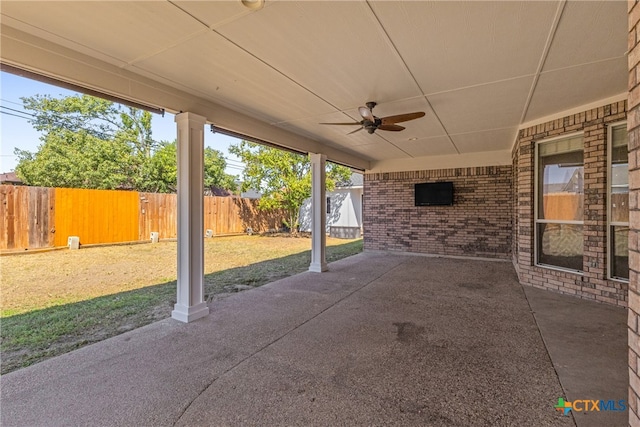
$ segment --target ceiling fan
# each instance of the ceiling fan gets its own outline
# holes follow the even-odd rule
[[[395,124],[398,123],[416,119],[425,116],[425,112],[416,112],[390,116],[380,118],[373,115],[372,110],[378,104],[375,102],[367,102],[365,106],[358,107],[359,114],[364,119],[358,122],[344,123],[319,123],[323,125],[357,125],[361,126],[360,128],[348,133],[348,135],[366,129],[369,134],[373,134],[377,129],[388,131],[401,131],[405,129],[405,127]]]

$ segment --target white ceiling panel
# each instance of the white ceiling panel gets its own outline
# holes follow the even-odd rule
[[[440,136],[436,137],[424,138],[416,140],[406,140],[399,142],[394,142],[395,145],[402,150],[407,153],[412,157],[434,156],[443,155],[453,155],[457,154],[456,150],[447,136]],[[375,159],[379,161],[384,159]]]
[[[586,1],[570,1],[566,5],[549,51],[543,70],[546,71],[604,60],[606,59],[624,56],[627,49],[627,37],[628,31],[625,25],[619,25],[627,20],[627,3],[623,1],[590,2]]]
[[[296,132],[320,141],[330,141],[333,143],[345,146],[351,146],[355,144],[371,144],[371,140],[364,135],[369,135],[363,130],[353,134],[349,135],[347,134],[360,128],[360,124],[348,125],[320,125],[320,123],[357,123],[355,109],[349,114],[337,112],[290,121],[276,123],[276,125]]]
[[[485,151],[496,151],[508,149],[515,140],[517,132],[517,127],[503,129],[451,135],[451,137],[460,153],[475,153]]]
[[[372,110],[375,116],[381,118],[396,115],[415,112],[425,112],[426,116],[414,120],[398,123],[407,129],[400,132],[395,132],[383,131],[384,138],[393,142],[406,140],[413,137],[422,138],[445,135],[445,131],[433,113],[425,99],[422,97],[409,100],[387,103],[378,105]],[[347,123],[351,121],[357,122],[362,120],[357,109],[352,109],[339,113],[311,118],[305,121],[309,126],[314,127],[317,123],[345,122]],[[352,138],[362,133],[366,134],[365,130],[352,135],[346,135],[351,131],[357,129],[357,126],[352,127],[335,125],[322,125],[326,128],[331,128],[333,138],[346,139]],[[321,130],[322,134],[328,136],[328,134]]]
[[[627,61],[626,57],[554,71],[541,74],[524,121],[531,121],[548,115],[552,113],[566,110],[627,91],[627,81],[619,78],[623,75],[627,76]]]
[[[1,60],[10,65],[130,99],[144,101],[178,111],[188,107],[205,105],[211,116],[217,114],[216,103],[237,112],[240,118],[233,121],[233,113],[224,109],[230,130],[258,137],[275,129],[291,148],[304,136],[300,151],[324,143],[328,151],[341,149],[346,159],[384,160],[447,155],[476,153],[509,149],[519,125],[619,95],[627,90],[627,2],[618,1],[453,1],[266,1],[265,7],[255,12],[244,7],[239,0],[218,1],[154,0],[150,1],[80,1],[60,2],[0,1],[0,12],[3,26]],[[346,134],[358,127],[318,125],[321,122],[361,121],[357,108],[369,101],[379,102],[373,113],[378,117],[424,110],[426,117],[403,123],[405,131]],[[130,92],[137,83],[149,88],[167,84],[161,98],[151,92]],[[243,114],[272,126],[251,127],[257,124]]]
[[[377,135],[370,135],[372,143],[368,144],[355,145],[350,149],[369,160],[391,159],[402,158],[408,158],[411,156],[401,149],[393,145],[388,143],[382,139],[375,136]]]
[[[521,76],[535,73],[539,63],[557,6],[557,2],[414,2],[372,2],[372,7],[426,94]]]
[[[206,27],[168,2],[153,1],[141,2],[107,1],[74,1],[60,2],[54,1],[14,2],[2,2],[1,13],[23,23],[22,30],[31,27],[47,34],[49,39],[66,47],[104,56],[127,63],[139,58],[153,54],[203,31]]]
[[[504,128],[518,125],[522,114],[533,79],[531,76],[497,83],[473,87],[429,96],[430,103],[449,134]]]
[[[207,32],[164,52],[136,63],[136,66],[150,72],[159,74],[171,81],[184,84],[216,101],[221,101],[229,105],[241,106],[244,111],[251,111],[257,117],[271,123],[322,114],[330,111],[331,107],[314,95],[297,85],[287,78],[247,53],[234,47],[232,43],[212,32]]]
[[[375,134],[369,134],[364,130],[348,135],[349,132],[358,129],[358,126],[336,126],[328,125],[318,126],[316,119],[311,118],[294,122],[284,122],[276,125],[280,127],[310,138],[314,138],[332,147],[337,148],[352,154],[364,155],[367,160],[380,160],[386,158],[391,155],[395,158],[402,157],[410,157],[410,154],[400,149],[400,145],[388,142],[385,138],[394,132],[377,131]],[[333,114],[322,116],[322,120],[344,122],[348,122],[349,118],[341,113],[333,113]]]
[[[243,6],[240,0],[234,1],[198,1],[188,0],[186,1],[173,1],[174,4],[211,28],[215,28],[226,23],[231,22],[244,16],[255,12]],[[266,2],[265,7],[271,6],[273,2]]]
[[[362,119],[356,109],[339,112],[288,122],[282,122],[277,125],[296,131],[309,137],[313,136],[321,141],[331,141],[345,148],[361,145],[378,144],[380,137],[392,145],[400,146],[412,139],[410,146],[414,147],[422,143],[416,140],[445,135],[444,130],[434,115],[425,99],[422,97],[414,99],[383,104],[376,106],[373,111],[376,116],[380,117],[421,111],[426,112],[426,116],[415,120],[398,123],[407,129],[400,132],[378,131],[374,134],[368,134],[364,129],[350,135],[349,133],[360,128],[357,123],[352,126],[330,125],[319,125],[319,123],[355,123]]]
[[[340,110],[357,107],[371,100],[382,102],[419,96],[421,94],[400,58],[395,54],[366,3],[362,2],[295,2],[287,1],[275,3],[259,12],[221,26],[216,30],[235,43],[319,96]]]

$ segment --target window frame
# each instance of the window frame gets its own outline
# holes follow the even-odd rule
[[[626,124],[628,120],[624,120],[612,123],[607,125],[607,151],[606,155],[607,159],[607,171],[606,176],[607,180],[606,187],[606,203],[607,207],[606,216],[606,231],[605,235],[606,241],[607,273],[606,276],[608,280],[624,283],[629,283],[629,279],[621,278],[623,277],[613,276],[613,261],[612,226],[629,226],[630,222],[625,223],[611,222],[611,216],[612,214],[611,209],[612,187],[611,183],[613,172],[612,168],[613,146],[613,128]],[[626,186],[629,187],[629,181]]]
[[[580,225],[584,226],[584,216],[582,221],[570,220],[548,220],[539,218],[540,212],[539,206],[540,200],[540,169],[540,146],[543,144],[574,138],[580,136],[583,142],[582,150],[583,154],[583,168],[584,166],[584,131],[580,131],[547,138],[535,141],[534,162],[533,211],[533,231],[532,235],[533,241],[533,265],[542,268],[572,273],[580,276],[584,275],[584,270],[578,270],[539,262],[538,234],[539,234],[538,224],[545,223],[559,224]],[[583,235],[583,250],[584,248],[584,233]],[[584,253],[583,255],[583,269],[584,267]]]

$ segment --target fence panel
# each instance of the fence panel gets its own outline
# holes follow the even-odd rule
[[[149,240],[151,231],[159,232],[159,239],[177,238],[177,196],[173,194],[145,193],[139,193],[140,212],[139,221],[139,240]]]
[[[138,240],[138,212],[139,208],[138,193],[129,191],[55,188],[55,195],[56,205],[54,246],[66,246],[68,236],[79,236],[81,244],[110,243],[133,241]]]
[[[548,219],[563,220],[574,220],[582,217],[583,207],[583,198],[580,194],[566,193],[550,193],[544,195],[544,217]]]
[[[259,201],[255,199],[249,199],[235,198],[233,201],[237,213],[237,217],[241,220],[244,228],[251,228],[255,232],[263,232],[280,228],[286,215],[285,211],[281,210],[277,210],[268,212],[258,210],[257,206]]]
[[[49,188],[31,187],[28,192],[28,248],[43,248],[53,246],[53,227],[54,221],[55,191]]]
[[[54,200],[54,189],[38,187],[29,187],[6,185],[0,185],[0,214],[2,218],[2,227],[0,237],[0,249],[11,249],[44,248],[53,246],[52,226],[55,215]]]
[[[177,238],[177,196],[173,194],[141,193],[130,191],[73,189],[67,188],[47,188],[0,185],[0,212],[2,219],[0,234],[0,249],[22,249],[66,246],[68,236],[79,236],[81,244],[111,243],[149,240],[151,231],[159,232],[160,239]],[[258,232],[280,228],[284,216],[282,212],[264,212],[257,209],[257,200],[228,197],[207,196],[204,200],[204,228],[213,230],[215,235],[244,233],[249,227]]]
[[[234,234],[246,232],[246,228],[235,203],[236,198],[230,197],[222,197],[206,196],[204,202],[204,228],[213,230],[214,235]]]

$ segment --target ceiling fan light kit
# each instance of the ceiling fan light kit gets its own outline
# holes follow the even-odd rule
[[[350,126],[357,125],[361,127],[347,134],[349,135],[365,129],[366,129],[369,134],[373,134],[376,130],[393,131],[395,132],[404,130],[406,128],[395,123],[405,122],[426,116],[424,112],[416,112],[384,117],[381,118],[374,116],[372,110],[378,103],[371,101],[364,104],[367,106],[362,106],[358,108],[359,113],[362,118],[361,122],[341,123],[319,123],[325,125],[348,125]]]

